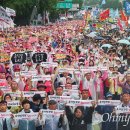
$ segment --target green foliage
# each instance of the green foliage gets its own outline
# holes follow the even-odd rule
[[[122,7],[122,5],[119,0],[106,0],[106,4],[101,7],[106,8],[110,8],[117,9],[115,8],[121,9]]]
[[[81,8],[83,3],[83,0],[72,0],[73,3],[78,3],[79,4],[79,8]]]
[[[44,10],[46,10],[50,12],[55,9],[56,5],[58,0],[2,0],[0,4],[5,7],[8,7],[13,9],[16,10],[16,15],[17,13],[16,19],[15,17],[16,22],[20,20],[18,19],[25,20],[25,23],[27,23],[27,25],[29,20],[34,6],[37,6],[38,10],[39,11],[37,12],[42,14]]]
[[[112,8],[117,9],[115,8],[121,9],[122,7],[122,3],[121,5],[120,0],[106,0],[106,4],[105,5],[101,5],[102,1],[103,0],[86,0],[86,4],[90,6],[95,5],[97,5],[97,3],[100,7],[105,8]],[[130,0],[126,0],[129,1],[130,1]]]

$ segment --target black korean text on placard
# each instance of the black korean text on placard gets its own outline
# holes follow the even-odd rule
[[[26,52],[26,60],[27,62],[31,62],[32,60],[32,52],[30,51],[31,52]]]
[[[33,53],[32,59],[34,63],[37,63],[46,62],[47,56],[47,54],[45,53],[35,53],[34,55]]]
[[[20,64],[25,63],[26,59],[26,54],[24,53],[14,53],[11,58],[12,63],[15,64]]]

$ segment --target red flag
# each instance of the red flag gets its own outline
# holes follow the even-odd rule
[[[127,21],[128,20],[127,17],[123,11],[122,9],[120,12],[121,16],[120,16],[122,21]]]
[[[121,23],[121,21],[118,17],[118,22],[117,23],[121,31],[123,31],[123,27]]]
[[[108,17],[109,19],[110,11],[109,9],[106,10],[100,13],[100,15],[99,20],[102,21],[106,20]]]

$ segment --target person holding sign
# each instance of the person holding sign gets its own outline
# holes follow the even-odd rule
[[[19,118],[21,119],[15,119],[15,115],[13,118],[13,128],[18,128],[18,130],[36,130],[36,126],[37,127],[41,125],[43,126],[45,121],[44,122],[44,117],[43,117],[41,112],[39,112],[37,118],[35,119],[31,118],[31,116],[29,118],[25,119]],[[30,109],[30,101],[25,99],[26,100],[23,100],[22,104],[23,110],[19,113],[17,114],[33,114],[31,115],[36,114],[31,110],[33,109]]]
[[[0,130],[12,130],[11,121],[11,117],[10,119],[11,115],[11,113],[8,109],[7,111],[7,102],[3,100],[0,102],[0,114],[3,114],[1,115],[0,120]],[[5,113],[6,117],[2,116],[4,117],[1,116],[4,115]],[[7,116],[8,114],[8,118]]]
[[[80,85],[80,91],[82,91],[82,89],[88,89],[93,100],[96,100],[96,82],[95,78],[92,78],[92,74],[90,70],[89,70],[86,72],[85,73],[84,77],[82,77],[82,82],[81,80],[82,83]]]
[[[123,92],[127,92],[130,93],[130,70],[129,70],[121,83],[119,80],[119,76],[118,79],[118,85],[122,87],[123,91]]]
[[[68,130],[68,123],[66,115],[62,114],[61,115],[57,115],[49,114],[51,115],[46,115],[45,118],[45,128],[44,126],[43,130]],[[50,100],[48,104],[49,104],[48,110],[56,111],[57,109],[57,102],[53,100]]]
[[[115,130],[129,130],[130,126],[130,113],[129,115],[130,109],[130,93],[126,92],[125,91],[122,95],[121,100],[122,101],[121,104],[116,107],[115,108],[116,111],[115,111],[117,115],[115,115],[119,118],[116,120],[119,120],[115,123],[117,123],[117,129]],[[120,112],[118,112],[119,109]],[[125,111],[128,110],[127,112]],[[121,117],[123,118],[120,118]]]
[[[69,123],[70,130],[87,130],[87,124],[91,124],[92,122],[92,115],[94,111],[94,104],[92,108],[91,106],[88,111],[88,113],[86,116],[85,113],[84,107],[80,106],[76,107],[73,114],[73,112],[72,112],[69,106],[66,106],[66,112]]]
[[[115,130],[116,124],[117,123],[107,120],[108,116],[108,114],[111,115],[112,111],[113,113],[114,107],[113,105],[108,105],[104,104],[106,105],[100,104],[102,105],[98,104],[97,103],[97,107],[95,109],[99,115],[99,116],[102,115],[103,119],[103,123],[101,120],[96,120],[96,123],[98,121],[98,124],[95,125],[99,125],[97,126],[101,127],[100,124],[101,122],[102,124],[102,129],[105,130]],[[112,100],[113,96],[113,93],[112,95],[109,91],[106,95],[106,101],[105,100],[101,100],[105,102],[106,102],[108,100]]]

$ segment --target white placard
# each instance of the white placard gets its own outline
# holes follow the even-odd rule
[[[12,106],[10,107],[14,106],[12,107],[16,106],[20,106],[20,101],[18,100],[14,100],[16,101],[11,101],[7,102],[7,106]]]
[[[61,116],[59,115],[64,114],[64,110],[42,110],[44,109],[40,110],[43,112],[43,115],[48,115]]]
[[[65,105],[70,106],[88,106],[88,107],[92,106],[92,104],[93,100],[74,100],[70,99],[72,100],[68,101],[69,102]]]
[[[70,100],[72,98],[69,96],[61,96],[49,95],[49,100],[54,100],[58,102],[59,101],[66,101],[66,102]]]
[[[0,118],[10,118],[11,117],[11,113],[4,112],[6,113],[0,113]]]
[[[23,91],[22,94],[23,92],[23,97],[32,97],[36,94],[40,94],[42,96],[40,97],[45,97],[46,96],[46,92],[42,91]]]
[[[105,105],[116,106],[122,103],[121,102],[120,100],[98,100],[98,105]]]
[[[30,120],[37,119],[38,115],[38,113],[17,113],[19,114],[14,114],[14,118],[17,119],[25,119]]]
[[[128,107],[115,107],[115,110],[116,114],[125,113],[130,113],[130,108]]]
[[[12,98],[13,97],[21,97],[21,93],[19,92],[6,92],[6,94],[10,94]]]

